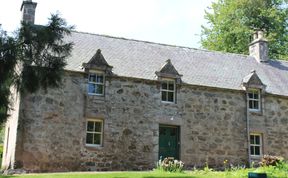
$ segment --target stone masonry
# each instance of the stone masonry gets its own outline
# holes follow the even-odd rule
[[[21,103],[16,156],[16,168],[22,168],[33,171],[110,170],[145,170],[154,168],[158,158],[159,124],[178,125],[181,131],[180,158],[187,167],[202,166],[207,162],[212,167],[221,167],[226,159],[235,164],[246,164],[248,160],[246,120],[246,101],[244,92],[188,85],[177,85],[177,104],[165,104],[161,102],[160,91],[160,83],[156,81],[111,77],[106,78],[106,91],[104,97],[86,95],[87,79],[83,73],[67,73],[64,83],[62,88],[40,92],[36,94],[24,96]],[[263,133],[265,141],[264,153],[276,153],[288,157],[288,145],[285,139],[288,135],[287,122],[288,102],[286,98],[276,98],[269,94],[265,99],[264,111],[263,115],[251,114],[251,130]],[[86,118],[93,118],[104,119],[104,142],[102,147],[85,147]]]

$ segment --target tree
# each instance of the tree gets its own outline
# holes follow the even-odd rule
[[[288,60],[288,52],[287,48],[288,44],[288,0],[219,0],[216,2],[212,3],[212,7],[207,11],[205,13],[205,18],[208,22],[208,26],[202,26],[201,39],[201,43],[203,47],[212,50],[235,53],[248,54],[248,45],[251,41],[251,37],[254,31],[258,30],[262,30],[266,33],[266,37],[269,41],[269,54],[270,58]]]
[[[49,87],[59,87],[61,84],[64,68],[66,65],[66,59],[69,55],[72,49],[73,45],[72,43],[68,43],[63,40],[65,36],[70,34],[74,26],[68,26],[65,20],[61,18],[57,14],[51,16],[47,25],[43,26],[35,25],[23,22],[21,27],[17,34],[12,37],[7,35],[4,31],[0,29],[0,123],[6,122],[7,114],[7,110],[11,109],[9,105],[11,101],[10,92],[11,87],[17,88],[21,93],[30,92],[35,92],[41,88],[46,89]]]

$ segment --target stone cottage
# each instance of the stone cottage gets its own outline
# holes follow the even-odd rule
[[[31,171],[65,171],[88,170],[145,170],[153,168],[160,157],[172,157],[182,160],[187,167],[202,166],[207,162],[210,166],[221,167],[225,159],[233,164],[242,165],[261,158],[265,154],[280,155],[288,159],[288,61],[272,60],[268,58],[268,43],[261,31],[254,34],[254,39],[249,45],[250,55],[231,54],[122,38],[79,32],[74,32],[65,39],[76,44],[69,59],[62,87],[25,95],[15,95],[14,109],[6,125],[6,129],[2,168],[9,169],[20,168]],[[28,0],[22,3],[23,19],[33,23],[36,3]]]

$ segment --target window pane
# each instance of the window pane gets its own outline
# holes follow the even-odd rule
[[[174,102],[174,92],[168,92],[168,101],[170,102]]]
[[[168,88],[169,90],[173,90],[174,92],[174,83],[169,83]]]
[[[254,135],[250,135],[250,144],[254,144]]]
[[[259,97],[258,92],[255,92],[254,95],[254,99],[259,99]]]
[[[101,134],[94,134],[94,144],[101,144]]]
[[[253,99],[253,93],[250,93],[249,91],[248,96],[248,97]]]
[[[88,86],[88,93],[95,93],[95,84],[93,84],[89,83]]]
[[[166,91],[162,91],[162,101],[167,101],[167,92]]]
[[[97,83],[103,83],[103,78],[104,78],[102,74],[99,75],[98,73],[96,80]]]
[[[253,106],[253,101],[249,100],[249,108],[251,109],[255,108]]]
[[[255,144],[260,145],[260,136],[255,136]]]
[[[259,109],[259,105],[258,101],[253,101],[254,109]]]
[[[162,89],[168,90],[166,89],[168,89],[167,86],[167,82],[162,82]]]
[[[103,94],[103,85],[98,85],[100,84],[94,86],[97,87],[95,89],[95,93],[98,94]]]
[[[94,82],[96,82],[96,75],[94,74],[90,74],[89,77],[89,81]]]
[[[91,133],[87,133],[86,136],[86,143],[89,144],[93,144],[93,134]]]
[[[101,130],[102,124],[102,122],[95,122],[95,132],[101,132],[102,128]]]
[[[90,121],[88,121],[87,126],[87,131],[93,131],[94,129],[94,122]]]
[[[253,154],[257,155],[260,155],[260,147],[259,146],[255,146],[254,149],[255,149],[255,153]]]
[[[250,146],[250,154],[253,155],[255,154],[254,150],[254,146]]]

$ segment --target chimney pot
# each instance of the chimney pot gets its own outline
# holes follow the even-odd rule
[[[258,33],[256,31],[253,35],[253,40],[259,39],[258,38]]]
[[[258,39],[260,39],[264,38],[264,32],[261,30],[259,30],[258,33]]]

